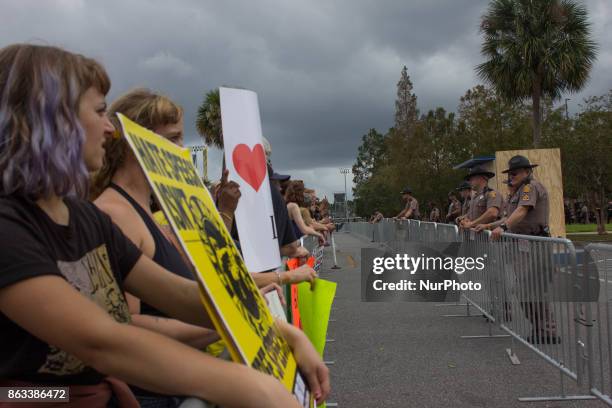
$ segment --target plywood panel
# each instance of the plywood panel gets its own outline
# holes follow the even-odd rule
[[[560,149],[557,148],[553,149],[539,149],[507,151],[500,151],[496,152],[495,168],[496,178],[496,188],[504,194],[504,198],[508,193],[508,187],[501,182],[507,178],[501,172],[509,167],[507,165],[510,158],[516,155],[522,155],[528,158],[532,164],[540,164],[534,170],[534,178],[542,183],[548,191],[550,208],[549,223],[552,237],[566,237],[563,198],[563,190]]]

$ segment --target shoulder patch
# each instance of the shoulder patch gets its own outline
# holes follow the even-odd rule
[[[497,194],[495,191],[491,191],[489,194],[490,199],[491,198],[495,198]]]
[[[531,186],[530,184],[526,184],[523,188],[523,193],[529,193],[531,190]]]
[[[523,194],[522,199],[520,200],[525,201],[529,201],[530,197],[529,199],[529,194]]]

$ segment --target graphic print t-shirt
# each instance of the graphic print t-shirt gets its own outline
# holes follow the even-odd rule
[[[112,222],[109,217],[100,211],[91,203],[75,199],[64,199],[69,211],[69,225],[61,226],[52,221],[45,212],[34,203],[23,198],[0,197],[0,289],[29,278],[44,275],[55,275],[63,278],[83,295],[105,310],[118,322],[129,323],[130,315],[122,289],[122,283],[140,256],[140,251]],[[75,357],[33,336],[0,313],[0,380],[18,380],[43,384],[95,384],[100,382],[104,376],[87,366]]]

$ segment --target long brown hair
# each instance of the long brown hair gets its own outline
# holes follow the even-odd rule
[[[178,123],[183,118],[183,109],[165,96],[143,88],[139,88],[131,91],[121,96],[111,104],[108,113],[109,117],[116,129],[121,129],[116,113],[121,113],[131,120],[148,129],[153,130],[161,126]],[[105,155],[103,167],[93,177],[91,200],[95,199],[109,186],[113,176],[125,161],[129,147],[124,137],[109,139],[105,145]]]
[[[305,207],[304,184],[302,180],[292,180],[288,186],[285,193],[285,199],[287,203],[291,203],[291,202],[295,203],[300,207]]]

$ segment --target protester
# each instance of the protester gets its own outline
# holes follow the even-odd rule
[[[217,359],[167,337],[132,325],[123,290],[128,291],[169,316],[194,325],[212,328],[211,321],[201,303],[197,283],[167,271],[147,257],[112,223],[109,217],[85,200],[88,194],[88,172],[98,171],[103,163],[104,143],[116,131],[106,115],[105,95],[110,88],[110,81],[102,66],[93,60],[52,47],[19,44],[0,50],[0,208],[0,349],[5,357],[0,360],[0,386],[46,386],[70,383],[70,403],[91,406],[106,406],[113,399],[123,407],[138,405],[125,382],[162,394],[192,396],[225,406],[300,407],[297,401],[278,380],[245,366]],[[292,347],[301,371],[318,400],[323,401],[329,392],[328,370],[304,334],[288,324],[277,322],[278,329]]]
[[[108,140],[105,144],[105,152],[104,163],[100,171],[95,175],[92,185],[94,203],[103,211],[108,214],[126,236],[148,257],[166,269],[184,278],[193,280],[193,273],[189,263],[179,251],[173,234],[166,224],[165,229],[156,223],[150,206],[152,194],[152,190],[136,158],[130,149],[125,138],[117,137]],[[136,89],[118,98],[110,107],[108,114],[115,128],[121,128],[115,113],[120,112],[128,118],[179,145],[183,142],[183,110],[168,98],[145,89]],[[160,333],[196,348],[203,349],[220,338],[216,332],[169,318],[167,315],[130,294],[126,293],[132,324]],[[134,393],[142,407],[172,406],[181,401],[180,398],[161,395],[133,386]],[[224,200],[220,204],[220,212],[223,213]]]
[[[287,188],[285,195],[285,199],[290,220],[292,221],[293,226],[296,237],[299,238],[304,235],[311,235],[317,237],[322,245],[325,241],[324,236],[311,227],[308,226],[303,218],[300,208],[304,207],[304,186],[302,181],[292,181]]]

